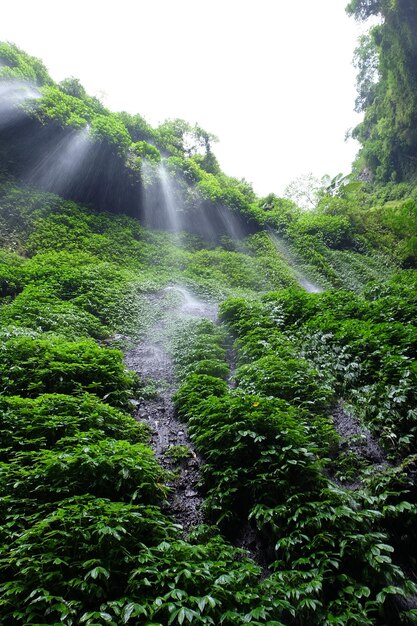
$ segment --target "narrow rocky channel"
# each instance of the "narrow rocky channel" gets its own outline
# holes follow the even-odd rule
[[[336,431],[340,437],[339,446],[339,451],[354,453],[357,457],[366,460],[376,470],[381,470],[388,465],[386,454],[367,428],[358,420],[356,416],[346,409],[342,400],[339,401],[332,414],[333,422]],[[344,480],[342,486],[347,489],[352,490],[359,489],[363,483],[358,479],[351,481]],[[328,476],[333,480],[338,483],[338,479],[332,474]]]
[[[178,386],[175,378],[173,364],[167,348],[168,342],[168,333],[172,326],[188,318],[207,318],[215,321],[217,314],[217,306],[195,299],[185,288],[174,286],[150,297],[158,299],[163,310],[163,318],[151,328],[143,341],[132,348],[125,355],[125,362],[128,368],[136,372],[145,384],[156,383],[158,390],[155,398],[138,402],[135,411],[135,417],[149,426],[151,430],[151,445],[158,460],[165,469],[173,473],[174,478],[168,483],[172,490],[168,500],[166,512],[172,515],[177,523],[181,524],[185,532],[203,521],[203,514],[201,508],[203,498],[199,492],[198,485],[200,473],[201,460],[195,451],[188,435],[186,425],[176,419],[172,397]],[[181,460],[177,460],[169,454],[172,446],[185,446],[189,452],[187,456]],[[170,291],[175,292],[174,300],[166,297]]]
[[[362,425],[356,417],[345,409],[343,402],[339,401],[333,413],[333,422],[336,430],[341,438],[340,447],[343,449],[347,447],[351,451],[357,454],[375,465],[386,466],[386,455],[379,444],[366,427]]]

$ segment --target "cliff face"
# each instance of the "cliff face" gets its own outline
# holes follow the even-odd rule
[[[110,113],[73,78],[55,86],[40,63],[12,47],[0,45],[0,94],[0,261],[0,623],[21,626],[32,624],[162,626],[168,624],[281,626],[334,624],[340,626],[407,626],[416,622],[416,531],[417,359],[417,271],[398,271],[401,262],[417,259],[414,190],[394,185],[378,192],[341,176],[321,187],[316,208],[307,211],[273,194],[257,199],[249,184],[224,175],[211,151],[212,136],[177,119],[153,129],[139,116]]]
[[[83,151],[83,139],[78,131],[68,127],[64,128],[53,122],[43,125],[28,116],[23,117],[0,130],[0,150],[9,173],[43,191],[52,192],[98,209],[140,217],[142,204],[142,185],[140,175],[128,168],[123,158],[116,154],[104,143],[91,144]]]
[[[43,191],[53,192],[96,209],[136,217],[147,226],[174,230],[188,230],[213,240],[225,234],[234,236],[249,233],[260,227],[255,195],[248,183],[224,176],[211,149],[211,142],[216,139],[197,125],[191,126],[182,120],[169,120],[154,129],[139,115],[110,112],[96,99],[89,96],[77,79],[68,79],[59,84],[53,82],[40,62],[13,46],[0,43],[0,152],[3,171]]]
[[[260,229],[255,216],[246,215],[228,206],[227,200],[204,198],[196,187],[197,181],[187,181],[177,163],[166,175],[170,182],[164,181],[157,163],[150,164],[136,155],[132,147],[120,152],[106,139],[96,141],[89,128],[77,129],[70,126],[63,126],[54,119],[44,123],[22,111],[19,116],[0,126],[0,153],[2,157],[2,169],[18,179],[43,191],[56,193],[64,197],[99,210],[135,217],[148,227],[170,230],[184,230],[198,234],[208,239],[216,239],[222,235],[241,236]],[[168,195],[166,189],[167,183],[170,187]]]

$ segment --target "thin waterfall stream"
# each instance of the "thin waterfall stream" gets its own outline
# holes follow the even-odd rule
[[[386,455],[376,440],[369,431],[348,409],[347,411],[341,398],[332,412],[332,418],[335,429],[340,437],[339,447],[341,451],[347,449],[373,464],[375,468],[381,468],[387,465]],[[291,269],[295,279],[302,288],[309,293],[320,293],[324,291],[322,287],[312,282],[300,269],[296,259],[289,249],[287,245],[279,235],[272,229],[268,228],[269,236],[276,249],[278,254],[285,260]],[[361,484],[356,481],[351,483],[345,483],[344,486],[351,489],[357,488]]]
[[[185,424],[176,419],[172,397],[177,388],[172,360],[167,347],[169,331],[175,323],[187,318],[206,318],[214,321],[217,316],[217,306],[199,300],[183,287],[172,286],[150,297],[160,300],[163,307],[166,294],[173,291],[178,296],[174,305],[170,299],[163,318],[151,327],[143,341],[128,351],[125,356],[126,365],[138,374],[144,383],[157,383],[159,389],[156,397],[138,402],[135,411],[135,418],[149,425],[151,432],[151,445],[158,460],[165,469],[174,473],[174,477],[168,485],[173,489],[168,498],[167,510],[186,531],[203,521],[201,507],[203,499],[198,489],[201,460],[192,446]],[[177,463],[169,454],[171,446],[186,446],[189,450],[189,456]]]
[[[309,280],[301,270],[294,256],[289,249],[286,243],[277,234],[273,229],[268,227],[269,236],[277,252],[286,262],[291,269],[294,277],[298,284],[309,293],[319,293],[323,291],[322,287]]]
[[[138,401],[135,410],[135,418],[147,424],[151,431],[151,445],[156,457],[164,469],[173,472],[175,476],[168,485],[172,490],[168,498],[166,511],[181,525],[185,533],[205,521],[202,509],[203,497],[199,490],[199,483],[202,460],[195,450],[187,432],[187,426],[176,418],[173,400],[173,396],[178,387],[174,371],[174,365],[168,350],[169,335],[173,325],[185,319],[207,319],[217,322],[217,305],[200,300],[194,296],[184,287],[176,285],[167,288],[149,297],[161,301],[166,315],[150,328],[144,340],[129,350],[125,355],[125,363],[129,368],[137,373],[145,384],[149,382],[158,384],[159,392],[155,398]],[[264,548],[251,525],[245,522],[240,529],[233,544],[243,549],[263,568],[263,577],[267,574],[267,563]],[[167,453],[171,446],[186,446],[191,454],[178,465]],[[176,303],[164,305],[165,297],[172,292],[178,296]],[[229,360],[235,360],[234,351],[229,350]],[[230,388],[234,388],[235,384],[231,375],[229,382]]]

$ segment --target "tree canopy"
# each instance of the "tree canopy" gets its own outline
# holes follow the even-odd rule
[[[376,181],[403,180],[414,178],[417,170],[417,7],[414,0],[352,0],[347,7],[347,12],[359,20],[365,20],[373,16],[380,18],[380,23],[371,27],[367,35],[361,38],[355,57],[358,74],[357,78],[358,94],[356,109],[365,113],[363,121],[353,131],[353,137],[359,140],[362,145],[358,162],[359,169],[370,168]]]

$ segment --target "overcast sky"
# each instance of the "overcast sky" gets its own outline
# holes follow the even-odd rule
[[[30,54],[41,58],[56,82],[71,75],[79,78],[89,93],[99,96],[110,109],[141,113],[153,126],[167,118],[181,117],[191,123],[197,123],[220,138],[215,151],[226,174],[249,180],[259,194],[282,193],[286,185],[300,175],[312,172],[317,176],[347,173],[357,150],[356,142],[344,140],[345,132],[359,121],[353,111],[355,95],[355,71],[351,63],[360,27],[343,11],[348,0],[176,0],[1,0],[0,40],[13,42]]]

